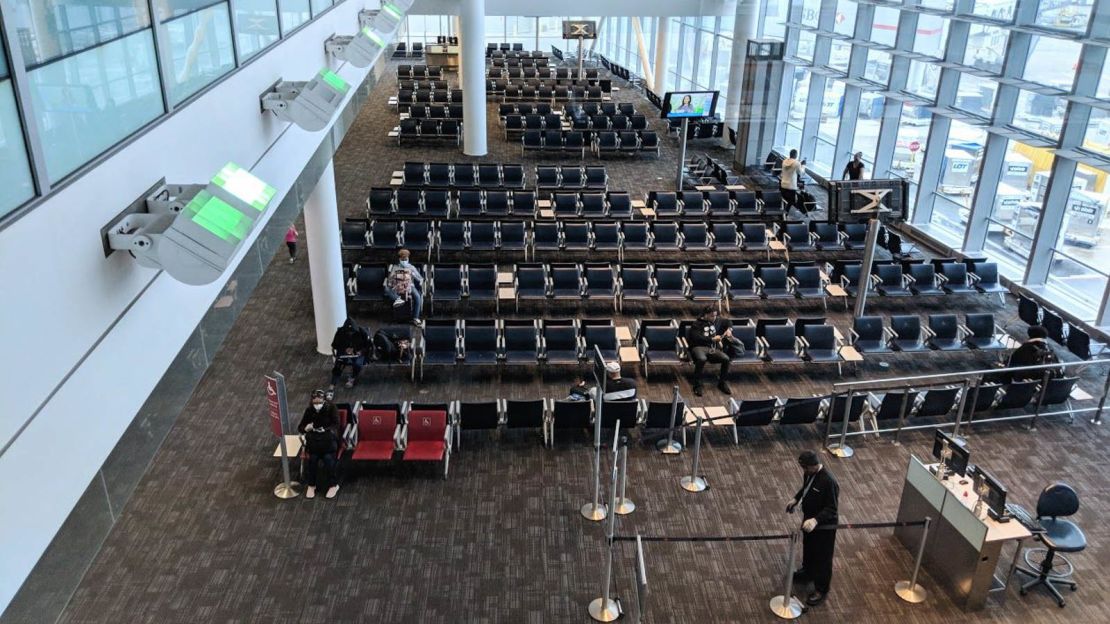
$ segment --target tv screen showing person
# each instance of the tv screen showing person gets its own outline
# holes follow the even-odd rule
[[[664,100],[663,116],[667,118],[694,118],[709,117],[714,116],[717,92],[675,92],[667,94]]]

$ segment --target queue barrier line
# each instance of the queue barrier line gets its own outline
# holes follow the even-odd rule
[[[783,534],[770,534],[727,536],[671,536],[617,535],[613,536],[613,541],[636,541],[637,537],[646,542],[728,542],[761,541],[784,539],[789,539],[794,533],[785,533]],[[866,523],[843,523],[832,525],[817,525],[813,530],[869,529],[911,527],[923,527],[926,523],[926,519],[915,521],[876,522]]]

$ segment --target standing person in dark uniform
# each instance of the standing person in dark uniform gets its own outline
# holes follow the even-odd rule
[[[721,319],[716,308],[710,306],[705,308],[694,322],[688,328],[686,338],[694,364],[693,379],[693,392],[698,396],[702,396],[703,392],[701,377],[705,364],[709,362],[720,364],[720,369],[717,388],[726,395],[732,394],[726,382],[731,359],[726,347],[725,341],[731,338],[731,322],[726,319]]]
[[[318,482],[317,477],[318,463],[323,461],[325,474],[321,487],[326,487],[326,498],[330,499],[335,497],[339,489],[337,474],[338,461],[337,454],[339,443],[339,421],[337,408],[330,402],[325,401],[325,394],[321,389],[312,392],[311,404],[306,409],[297,430],[304,435],[307,454],[307,463],[305,467],[306,486],[306,499],[314,499]]]
[[[814,590],[806,599],[807,605],[814,606],[821,604],[828,594],[832,573],[836,530],[814,530],[817,525],[836,525],[838,521],[838,506],[839,486],[832,474],[821,465],[815,452],[805,450],[797,459],[804,472],[803,486],[788,505],[786,511],[792,514],[797,504],[801,504],[803,519],[802,528],[804,532],[802,567],[794,573],[794,583],[813,582]]]

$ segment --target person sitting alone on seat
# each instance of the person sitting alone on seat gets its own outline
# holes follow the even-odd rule
[[[1039,325],[1029,326],[1027,331],[1028,339],[1012,352],[1008,361],[1007,368],[1043,365],[1057,363],[1059,360],[1047,341],[1048,333],[1044,327]],[[1019,381],[1040,380],[1044,378],[1045,369],[1017,371],[1011,373],[1011,381]],[[1055,369],[1051,369],[1050,377],[1062,376],[1062,372]]]
[[[410,261],[410,251],[402,248],[398,253],[398,262],[390,267],[386,295],[392,302],[393,306],[397,307],[406,305],[411,298],[412,305],[412,323],[420,326],[420,319],[422,308],[422,286],[424,279],[420,272]]]
[[[619,362],[608,362],[605,367],[608,377],[605,387],[605,392],[603,396],[603,400],[608,401],[636,399],[637,394],[637,386],[634,380],[621,377],[621,368]]]
[[[343,325],[337,329],[331,345],[335,362],[332,369],[329,390],[334,390],[345,368],[350,367],[351,371],[344,386],[348,388],[353,387],[361,370],[365,366],[370,347],[370,340],[367,332],[364,328],[356,326],[351,318],[347,318]]]
[[[337,474],[338,461],[337,454],[339,446],[339,423],[337,409],[332,403],[325,401],[325,393],[321,389],[312,392],[311,404],[306,409],[297,430],[304,436],[307,461],[305,468],[306,489],[305,498],[314,499],[317,485],[326,486],[326,498],[330,499],[335,497],[339,489]],[[321,461],[324,465],[324,478],[318,482],[318,465]]]
[[[703,391],[701,376],[706,362],[719,363],[720,367],[717,388],[726,395],[732,394],[726,381],[731,361],[730,350],[734,348],[733,344],[736,339],[732,336],[730,320],[720,318],[719,311],[715,307],[709,306],[702,310],[697,319],[689,326],[686,337],[694,367],[692,382],[694,394],[702,397]]]

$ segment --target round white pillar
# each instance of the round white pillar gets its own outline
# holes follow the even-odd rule
[[[755,38],[758,9],[758,0],[736,0],[736,8],[734,22],[732,51],[728,85],[726,95],[726,108],[723,118],[727,129],[722,133],[721,146],[732,149],[728,134],[727,127],[733,127],[738,130],[739,126],[741,92],[744,78],[744,70],[748,40]]]
[[[485,73],[485,35],[484,28],[485,0],[462,0],[460,8],[459,24],[460,54],[460,79],[463,92],[463,153],[470,156],[483,156],[487,154],[487,127]]]
[[[333,163],[329,161],[316,186],[304,203],[305,237],[308,255],[318,353],[332,355],[331,345],[336,329],[343,324],[347,316],[343,278],[339,220]]]
[[[658,23],[656,33],[656,44],[655,49],[653,90],[661,99],[666,91],[666,67],[668,51],[670,17],[662,16],[658,18]]]

